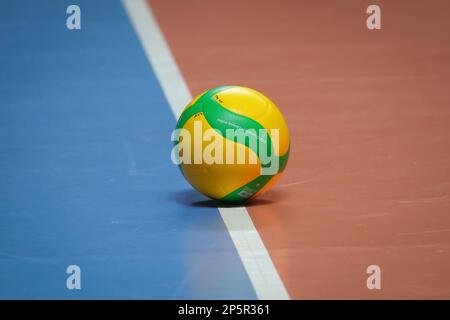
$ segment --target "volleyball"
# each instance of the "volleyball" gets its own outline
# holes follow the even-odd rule
[[[174,143],[172,154],[172,159],[180,168],[182,173],[188,182],[198,191],[210,198],[227,202],[241,203],[259,196],[272,187],[284,170],[288,160],[290,148],[290,137],[288,128],[282,114],[278,108],[269,98],[257,91],[249,88],[238,86],[221,86],[204,92],[191,101],[184,109],[177,123],[172,139]]]

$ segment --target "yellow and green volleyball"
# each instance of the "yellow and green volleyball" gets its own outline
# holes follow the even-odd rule
[[[224,201],[241,203],[257,197],[273,186],[285,168],[288,160],[290,147],[290,137],[287,125],[280,111],[272,101],[258,91],[249,88],[238,86],[222,86],[204,92],[195,98],[183,111],[177,123],[176,130],[174,151],[181,171],[188,182],[197,190],[212,199]],[[244,131],[246,136],[240,137]],[[235,136],[229,134],[235,132]]]

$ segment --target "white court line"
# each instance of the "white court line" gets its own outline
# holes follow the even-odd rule
[[[154,16],[151,9],[144,0],[122,0],[122,1],[148,59],[158,79],[167,100],[177,120],[186,105],[191,101],[192,97]],[[289,299],[289,296],[265,246],[245,207],[227,208],[218,208],[256,293],[259,299]]]

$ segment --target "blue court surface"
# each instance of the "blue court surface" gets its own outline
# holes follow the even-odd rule
[[[2,2],[0,16],[0,299],[129,299],[256,298],[254,290],[218,210],[201,204],[204,198],[192,190],[170,159],[171,144],[170,135],[175,125],[175,119],[121,2],[103,0],[99,1],[76,1],[82,7],[83,21],[82,30],[67,30],[66,25],[66,10],[71,1],[14,1]],[[66,267],[77,264],[81,269],[81,290],[68,290],[66,286]]]

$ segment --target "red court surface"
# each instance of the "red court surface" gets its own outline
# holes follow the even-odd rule
[[[150,4],[191,92],[195,95],[209,88],[227,84],[248,86],[263,92],[277,104],[286,117],[292,137],[290,161],[282,178],[274,188],[247,208],[292,299],[338,298],[388,299],[419,298],[450,298],[450,102],[450,37],[450,1],[376,1],[382,9],[382,30],[369,31],[366,27],[368,1],[265,1],[151,0]],[[368,290],[366,286],[366,267],[375,264],[382,269],[382,290]]]

